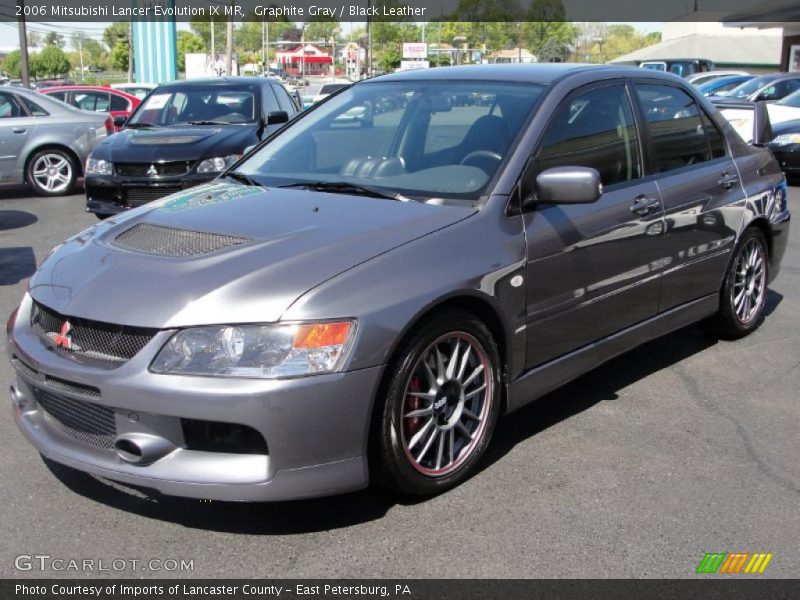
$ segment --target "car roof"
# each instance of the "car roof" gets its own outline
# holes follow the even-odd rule
[[[182,87],[194,85],[219,85],[242,84],[261,85],[265,83],[272,85],[281,83],[272,79],[261,76],[223,76],[219,77],[212,77],[178,80],[162,84],[158,88],[178,87]]]
[[[100,91],[113,93],[117,95],[125,97],[127,99],[139,99],[134,96],[125,92],[125,91],[110,87],[100,86],[78,85],[63,85],[65,86],[50,87],[38,90],[39,93],[45,93],[71,91]]]
[[[642,69],[638,67],[611,65],[600,65],[573,63],[536,63],[524,64],[516,63],[512,64],[496,64],[455,66],[413,70],[398,72],[369,79],[359,83],[395,81],[459,80],[482,81],[500,81],[551,84],[563,78],[573,75],[596,72],[599,77],[643,76]],[[654,71],[646,73],[648,77],[662,77],[674,81],[675,75]]]

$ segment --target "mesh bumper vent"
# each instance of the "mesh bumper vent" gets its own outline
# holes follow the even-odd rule
[[[120,247],[145,253],[163,256],[178,257],[192,257],[211,253],[224,248],[238,245],[248,242],[247,238],[203,232],[185,230],[146,223],[140,223],[116,236],[114,243]]]
[[[110,408],[89,402],[69,398],[43,390],[36,389],[36,398],[43,411],[45,418],[51,427],[63,435],[84,444],[101,449],[112,449],[116,438],[116,427],[114,411]]]
[[[31,327],[41,337],[52,342],[65,330],[65,323],[70,324],[65,332],[69,339],[71,347],[55,346],[58,352],[78,357],[85,357],[98,361],[114,363],[114,367],[128,360],[137,354],[151,339],[157,333],[157,329],[150,329],[118,325],[63,316],[35,302],[31,316]]]

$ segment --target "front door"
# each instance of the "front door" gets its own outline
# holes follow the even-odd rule
[[[25,114],[20,103],[13,94],[6,92],[0,92],[0,181],[17,182],[22,180],[22,173],[19,158],[26,142],[29,138],[34,127],[34,119]]]
[[[605,191],[596,203],[577,205],[541,205],[524,216],[528,248],[527,283],[527,367],[531,368],[654,316],[658,309],[662,263],[664,220],[658,189],[652,178],[645,180],[636,124],[628,90],[623,82],[611,82],[580,89],[564,101],[551,122],[535,155],[535,172],[558,166],[583,166],[598,169]]]

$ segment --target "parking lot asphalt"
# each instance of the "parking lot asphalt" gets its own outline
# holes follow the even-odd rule
[[[721,341],[694,325],[626,354],[501,421],[480,473],[460,487],[428,501],[410,503],[374,489],[333,498],[278,504],[209,503],[152,496],[44,462],[15,427],[9,399],[0,413],[0,537],[0,577],[456,577],[692,577],[705,552],[770,552],[775,555],[763,577],[797,577],[800,556],[800,228],[795,224],[781,273],[768,296],[768,316],[759,331],[738,342]],[[0,313],[5,319],[22,296],[28,279],[54,245],[96,221],[83,211],[83,195],[51,199],[31,198],[25,187],[0,187]],[[16,569],[32,563],[19,556],[47,555],[54,559],[104,560],[107,571],[40,570],[35,560],[30,570]],[[174,572],[146,568],[151,559],[192,561],[192,571]],[[8,390],[13,372],[4,353],[0,353],[0,388]],[[800,215],[800,188],[790,188],[790,208]]]

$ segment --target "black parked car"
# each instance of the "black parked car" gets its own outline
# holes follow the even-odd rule
[[[130,117],[122,131],[98,145],[87,161],[85,183],[87,198],[87,210],[103,218],[129,208],[136,207],[174,192],[209,181],[237,161],[248,147],[252,146],[278,129],[298,112],[298,106],[280,82],[262,77],[225,77],[168,83],[155,89]]]
[[[797,177],[800,173],[800,119],[778,123],[772,127],[774,135],[773,139],[768,145],[783,170],[787,175]]]

